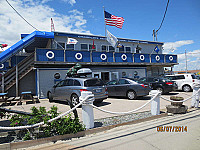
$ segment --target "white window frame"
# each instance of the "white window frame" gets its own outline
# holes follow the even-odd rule
[[[97,51],[97,48],[95,44],[94,43],[95,49],[90,49],[90,45],[94,45],[92,44],[88,44],[88,51],[91,51],[89,50],[93,51]]]
[[[102,46],[106,46],[106,51],[105,52],[109,52],[109,46],[107,45],[103,45],[105,44],[101,45],[101,52],[103,52],[102,50]]]
[[[113,45],[108,45],[108,52],[110,52],[110,46],[111,46]],[[114,52],[116,52],[116,48],[114,46]]]
[[[67,49],[67,43],[65,43],[65,50],[68,50],[70,49]],[[74,49],[72,50],[75,50],[75,45],[77,44],[68,44],[69,45],[74,45]]]
[[[82,49],[81,46],[81,44],[86,44],[87,45],[87,51],[89,51],[89,44],[87,43],[80,43],[80,49],[82,50],[86,50],[86,49]]]
[[[126,47],[130,47],[130,53],[132,53],[132,51],[131,46],[124,46],[124,50],[126,54],[127,53],[126,48]]]

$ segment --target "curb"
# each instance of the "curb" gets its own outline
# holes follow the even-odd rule
[[[34,146],[51,142],[55,142],[59,140],[67,140],[73,138],[83,137],[83,136],[92,134],[105,131],[105,130],[109,130],[114,128],[117,127],[126,125],[139,123],[155,119],[163,117],[168,116],[167,113],[164,113],[159,115],[153,116],[146,118],[135,120],[129,122],[113,125],[102,127],[95,128],[84,131],[79,132],[75,134],[69,134],[61,135],[50,137],[44,138],[33,140],[26,141],[20,142],[10,143],[0,144],[0,150],[10,150],[14,149],[23,148]]]

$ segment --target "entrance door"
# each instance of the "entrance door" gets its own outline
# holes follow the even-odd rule
[[[103,83],[107,83],[109,80],[110,82],[109,77],[109,72],[101,72],[101,79],[105,82]]]

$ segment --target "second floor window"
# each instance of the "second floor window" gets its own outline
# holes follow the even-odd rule
[[[66,46],[66,50],[75,50],[75,47],[74,49],[75,45],[73,44],[67,44]]]
[[[124,52],[124,46],[123,46],[119,48],[119,52]]]
[[[111,46],[109,46],[109,52],[115,52],[115,48]]]
[[[94,49],[92,44],[89,44],[89,50],[96,50],[96,45],[94,45]]]
[[[88,44],[81,44],[81,50],[88,50]]]
[[[57,43],[57,49],[65,49],[65,43],[59,43],[61,42]]]
[[[102,45],[101,48],[102,52],[104,52],[108,51],[107,48],[107,46],[106,45]]]
[[[126,53],[131,53],[131,47],[125,47]]]

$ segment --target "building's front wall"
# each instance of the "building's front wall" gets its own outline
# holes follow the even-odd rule
[[[124,77],[133,78],[140,78],[146,76],[146,67],[108,67],[104,66],[106,67],[90,67],[90,68],[92,71],[92,75],[87,76],[90,77],[103,78],[105,82],[113,80]],[[67,71],[71,68],[38,68],[37,71],[37,79],[38,81],[37,92],[40,98],[42,98],[47,97],[47,93],[55,84],[64,79],[65,79]],[[60,74],[60,78],[58,79],[55,78],[55,74],[59,74],[58,73]],[[137,72],[137,75],[134,73]]]
[[[150,42],[151,44],[145,42],[141,43],[133,42],[125,42],[122,40],[120,41],[119,39],[120,44],[121,44],[125,47],[123,48],[130,47],[131,49],[131,53],[136,53],[136,47],[138,46],[142,48],[140,52],[140,53],[144,53],[149,54],[155,53],[154,49],[156,45],[157,47],[161,50],[157,53],[162,54],[162,43],[152,44],[152,42]],[[110,43],[107,42],[107,40],[98,39],[89,39],[79,38],[75,38],[78,42],[73,46],[75,47],[74,50],[81,50],[81,44],[88,44],[93,45],[93,40],[94,40],[94,44],[96,47],[96,51],[102,51],[102,45],[109,46],[111,46]],[[57,46],[57,44],[56,42],[61,43],[65,43],[65,45],[66,45],[68,37],[64,36],[56,36],[55,39],[56,43],[55,41],[53,44],[54,45],[53,48],[56,48],[61,49],[61,47]],[[115,48],[115,52],[119,52],[119,48]],[[108,53],[109,51],[109,47],[107,51]],[[65,48],[65,46],[62,47]],[[123,51],[126,52],[126,50]],[[89,48],[88,49],[89,51]]]

